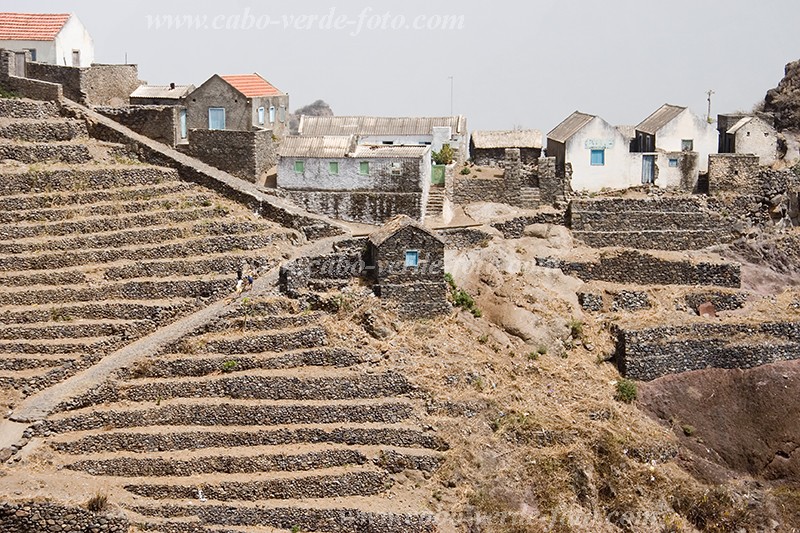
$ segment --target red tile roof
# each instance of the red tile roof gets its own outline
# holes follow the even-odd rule
[[[254,97],[279,95],[284,94],[267,81],[257,74],[249,74],[245,75],[233,75],[221,76],[223,79],[246,97]]]
[[[70,14],[43,14],[21,13],[0,12],[0,40],[20,40],[43,41],[52,41],[70,18]]]

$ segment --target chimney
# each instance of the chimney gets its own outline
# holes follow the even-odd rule
[[[176,83],[172,82],[170,84],[170,90],[174,90],[175,88],[175,84]]]

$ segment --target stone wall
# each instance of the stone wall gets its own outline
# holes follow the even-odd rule
[[[62,87],[57,84],[25,78],[16,75],[14,60],[15,54],[11,51],[0,49],[0,85],[19,96],[38,100],[51,101],[60,101],[63,97]]]
[[[459,204],[464,205],[476,202],[483,202],[490,201],[502,203],[507,203],[508,198],[507,189],[507,183],[504,177],[482,177],[455,175],[454,180],[452,202]]]
[[[505,148],[471,148],[471,158],[474,164],[481,166],[495,167],[496,166],[503,167],[505,160]],[[536,165],[541,153],[541,149],[537,148],[520,148],[520,158],[522,163],[526,165]]]
[[[719,192],[734,192],[738,194],[750,194],[758,191],[758,176],[761,172],[758,156],[750,154],[710,154],[709,158],[708,169],[709,193],[713,194]]]
[[[80,508],[68,507],[59,504],[47,502],[2,502],[0,506],[0,533],[26,533],[55,531],[74,532],[111,533],[123,533],[128,532],[130,525],[126,517],[91,512]]]
[[[651,380],[668,374],[708,368],[747,368],[780,361],[797,359],[800,355],[800,323],[785,323],[781,322],[753,324],[725,324],[704,322],[677,326],[670,326],[639,329],[621,329],[617,331],[616,360],[622,374],[630,378],[640,380]]]
[[[595,280],[627,284],[666,285],[706,285],[739,288],[741,283],[741,267],[738,263],[702,261],[694,262],[687,259],[678,259],[672,260],[643,252],[632,250],[626,250],[614,255],[605,255],[594,261],[571,261],[548,257],[535,259],[538,266],[561,269],[564,274],[577,277],[585,281]]]
[[[457,249],[466,249],[487,246],[493,236],[477,228],[454,228],[452,229],[444,229],[437,232],[441,238],[445,241],[446,248]]]
[[[26,67],[26,74],[28,78],[61,84],[66,98],[88,105],[113,106],[117,107],[129,104],[129,96],[140,84],[138,77],[138,69],[136,65],[110,65],[96,64],[86,68],[63,66],[32,62],[27,62]]]
[[[453,308],[447,300],[448,285],[444,282],[438,283],[426,282],[424,283],[390,284],[382,284],[374,286],[376,295],[392,302],[400,316],[407,319],[426,318],[451,313]]]
[[[263,172],[275,165],[277,161],[277,147],[273,139],[273,132],[269,130],[248,131],[193,129],[189,131],[189,143],[181,147],[187,154],[219,169],[245,180],[255,183]]]
[[[492,227],[500,231],[505,239],[518,239],[523,237],[525,228],[530,225],[535,224],[543,224],[566,225],[565,211],[554,211],[552,212],[546,212],[536,213],[536,215],[516,217],[490,224]]]
[[[108,117],[142,135],[173,147],[180,141],[179,120],[179,108],[175,106],[129,106],[127,107],[95,107],[95,111]]]
[[[425,206],[423,193],[354,192],[310,191],[298,191],[282,190],[279,194],[311,212],[342,220],[370,224],[381,224],[399,214],[405,214],[416,220],[422,220]]]

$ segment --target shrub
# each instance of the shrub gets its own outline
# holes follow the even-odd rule
[[[101,512],[105,510],[108,506],[108,500],[107,495],[98,493],[91,497],[88,501],[86,505],[87,509],[92,512]]]
[[[463,175],[467,175],[471,174],[471,169],[470,171],[469,167],[465,166],[465,167],[461,169],[460,174]]]
[[[455,154],[452,148],[448,144],[444,144],[439,152],[432,152],[432,157],[435,164],[440,165],[448,165],[452,163],[454,159]]]
[[[632,403],[637,397],[637,387],[635,382],[631,380],[623,378],[618,381],[616,387],[617,391],[615,397],[617,400],[626,403]]]
[[[233,360],[227,360],[222,363],[222,370],[224,373],[228,373],[234,371],[238,365],[237,361]]]
[[[449,273],[444,273],[444,278],[451,290],[455,290],[456,289],[456,285],[453,276]]]
[[[572,339],[582,339],[583,335],[583,322],[575,319],[571,319],[568,325]]]

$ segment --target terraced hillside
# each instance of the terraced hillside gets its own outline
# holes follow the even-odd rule
[[[144,531],[221,531],[215,527],[244,526],[236,531],[271,531],[275,528],[326,531],[416,532],[434,530],[432,517],[419,512],[425,508],[411,488],[396,484],[393,475],[412,470],[409,477],[427,475],[439,465],[446,443],[422,428],[419,417],[423,410],[412,386],[401,374],[380,368],[380,358],[340,348],[326,348],[327,332],[317,324],[320,314],[300,309],[295,302],[277,298],[259,298],[232,305],[226,315],[200,328],[155,355],[119,372],[116,378],[61,406],[62,410],[40,425],[29,452],[51,463],[42,475],[62,469],[60,477],[76,490],[87,491],[87,487],[102,487]]]
[[[106,354],[233,291],[237,267],[243,259],[255,267],[272,266],[292,244],[294,232],[258,218],[245,209],[196,184],[181,181],[175,170],[143,164],[127,157],[121,146],[89,139],[83,122],[62,118],[55,103],[0,98],[0,238],[0,388],[11,403],[55,383],[102,358]]]

